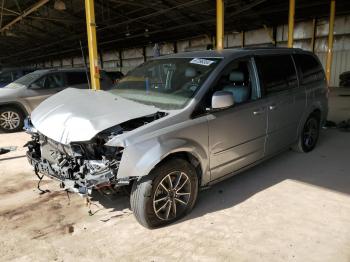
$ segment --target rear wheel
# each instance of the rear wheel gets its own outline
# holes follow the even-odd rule
[[[21,131],[23,127],[24,121],[24,115],[22,111],[14,107],[3,107],[5,108],[0,108],[0,130],[7,133],[16,132]]]
[[[140,180],[134,182],[130,198],[131,206],[135,216],[139,223],[148,228],[152,228],[157,227],[171,223],[182,217],[192,209],[196,201],[198,190],[198,180],[196,172],[193,166],[185,160],[181,159],[171,159],[157,167],[151,172],[149,176],[144,177]]]
[[[313,113],[309,117],[305,123],[298,142],[293,148],[296,151],[306,153],[312,151],[315,147],[317,143],[319,135],[320,126],[320,122],[319,118],[317,114]]]

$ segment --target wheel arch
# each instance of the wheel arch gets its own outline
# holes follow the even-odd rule
[[[304,125],[309,117],[309,116],[313,114],[317,114],[319,118],[320,122],[321,125],[322,123],[322,107],[319,103],[315,103],[309,107],[308,110],[306,110],[300,120],[298,128],[298,132],[297,133],[299,138],[299,134],[300,135]]]
[[[188,162],[193,166],[196,172],[198,180],[199,185],[201,185],[201,183],[203,175],[203,169],[200,161],[197,156],[196,157],[193,153],[186,151],[176,151],[178,152],[173,152],[164,157],[161,161],[159,161],[157,165],[154,168],[162,164],[171,159],[177,158],[182,159]]]
[[[162,142],[158,139],[152,139],[144,143],[139,144],[126,147],[123,153],[118,173],[118,178],[136,177],[140,178],[148,175],[153,169],[171,158],[180,158],[185,160],[194,166],[200,182],[203,185],[209,182],[210,178],[209,167],[209,162],[207,153],[207,149],[194,141],[182,138],[175,138],[173,139],[168,139]]]
[[[25,107],[21,104],[17,102],[13,101],[12,102],[8,102],[0,103],[0,108],[9,107],[13,107],[19,110],[21,110],[25,118],[29,114]]]
[[[321,119],[321,110],[318,108],[314,109],[311,113],[310,115],[309,113],[309,117],[311,115],[316,115],[319,119],[320,121]]]

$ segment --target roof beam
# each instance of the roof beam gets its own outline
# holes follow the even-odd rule
[[[30,7],[30,8],[26,10],[19,16],[4,26],[5,27],[0,28],[0,33],[2,33],[6,30],[7,30],[13,25],[20,21],[24,18],[38,9],[42,6],[46,4],[46,3],[50,1],[51,0],[40,0],[35,4]]]

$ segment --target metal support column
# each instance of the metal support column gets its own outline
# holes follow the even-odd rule
[[[143,46],[142,51],[143,59],[145,63],[147,61],[146,48],[147,47]]]
[[[317,18],[314,18],[313,21],[313,32],[311,40],[311,50],[314,54],[315,50],[315,44],[317,33]]]
[[[174,41],[173,43],[173,47],[174,53],[178,53],[178,50],[177,41]]]
[[[104,69],[104,64],[103,55],[103,51],[99,51],[100,68],[103,69]]]
[[[245,46],[245,32],[243,29],[241,32],[241,47],[244,48]]]
[[[293,47],[293,43],[294,25],[295,7],[295,0],[289,0],[289,12],[288,29],[288,47],[291,48]]]
[[[335,6],[336,2],[335,0],[331,0],[330,9],[329,27],[328,42],[327,58],[326,67],[326,76],[328,84],[329,85],[330,84],[331,76],[332,57],[333,53],[333,48],[334,30],[335,10]]]
[[[122,71],[123,63],[122,50],[118,50],[119,59],[119,63],[120,71]]]
[[[98,62],[98,58],[96,34],[95,11],[94,10],[94,0],[85,0],[86,19],[87,27],[88,42],[89,52],[90,76],[91,76],[91,85],[92,89],[99,90],[100,90],[100,78]]]
[[[224,4],[224,0],[216,0],[216,46],[217,50],[222,50],[224,46]]]

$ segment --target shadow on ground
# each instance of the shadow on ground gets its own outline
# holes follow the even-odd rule
[[[315,150],[307,154],[296,153],[292,151],[288,151],[248,170],[215,185],[210,188],[199,193],[196,207],[189,215],[184,218],[186,220],[202,216],[208,213],[214,212],[234,206],[262,191],[286,180],[292,180],[318,187],[328,190],[350,195],[350,164],[348,156],[350,153],[350,133],[343,133],[336,130],[324,130],[321,135],[319,143]],[[116,195],[104,196],[95,192],[91,200],[99,202],[104,207],[119,211],[129,207],[129,198],[127,195],[120,193]]]

